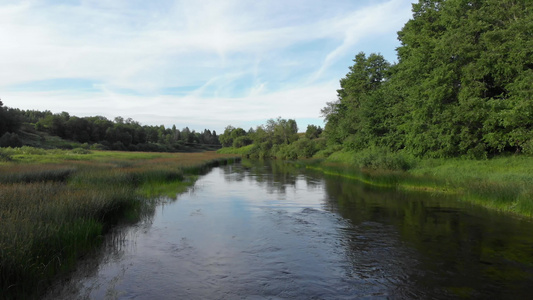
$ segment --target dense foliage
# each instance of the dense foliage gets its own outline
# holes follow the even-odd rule
[[[314,155],[325,156],[340,151],[336,156],[361,167],[403,169],[409,169],[413,157],[445,158],[463,156],[474,158],[484,158],[503,153],[533,153],[533,2],[524,0],[421,0],[413,6],[413,16],[397,34],[402,45],[397,49],[398,61],[395,65],[387,62],[381,54],[358,53],[345,78],[341,79],[336,101],[329,102],[321,111],[326,123],[323,133],[312,125],[300,139],[293,130],[290,138],[282,138],[278,132],[283,131],[286,120],[269,120],[268,124],[249,131],[228,127],[221,139],[223,146],[238,148],[252,144],[244,151],[237,151],[252,157],[301,158]]]
[[[241,128],[236,128],[232,126],[226,127],[224,134],[220,135],[220,141],[224,147],[242,148],[248,146],[244,151],[234,151],[252,158],[278,158],[287,159],[308,158],[313,156],[326,143],[321,143],[319,138],[322,129],[314,125],[309,125],[305,135],[301,137],[298,133],[298,127],[296,121],[292,119],[283,119],[280,117],[275,120],[270,118],[265,125],[258,126],[254,129],[250,128],[248,132]]]
[[[21,129],[21,125],[29,125],[34,130],[83,144],[92,145],[93,148],[102,149],[140,151],[176,151],[196,146],[216,146],[220,144],[216,132],[206,129],[202,132],[196,132],[186,127],[180,131],[174,126],[168,129],[163,126],[144,126],[130,118],[117,117],[112,121],[102,116],[86,117],[71,116],[66,112],[55,114],[49,111],[23,110],[3,107],[0,101],[0,147],[19,147],[23,145]]]
[[[8,146],[11,145],[20,145],[21,143],[16,132],[20,129],[21,123],[19,116],[15,110],[9,108],[4,106],[0,99],[0,148],[4,145]]]
[[[329,145],[342,145],[345,149],[358,150],[376,147],[392,151],[402,151],[421,157],[449,157],[465,155],[477,158],[504,152],[531,152],[533,147],[533,87],[533,1],[487,0],[470,1],[462,0],[422,0],[413,5],[413,16],[398,34],[401,45],[397,50],[398,63],[392,66],[381,55],[360,53],[356,56],[348,74],[340,82],[337,101],[328,103],[322,112],[327,122],[325,132]]]

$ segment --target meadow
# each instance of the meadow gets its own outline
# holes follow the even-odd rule
[[[15,148],[0,148],[0,298],[36,298],[56,279],[74,268],[78,259],[99,245],[105,232],[117,222],[136,222],[145,213],[154,207],[160,196],[174,197],[193,183],[197,176],[213,165],[230,162],[237,158],[233,155],[218,154],[213,152],[189,153],[150,153],[136,152],[90,151],[84,149],[62,150],[46,150],[29,147]]]

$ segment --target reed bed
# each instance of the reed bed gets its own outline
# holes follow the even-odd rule
[[[350,177],[366,184],[384,188],[391,188],[401,190],[421,191],[439,194],[453,195],[454,197],[486,207],[520,216],[533,217],[533,157],[515,155],[484,160],[454,159],[421,159],[416,161],[408,171],[404,171],[377,169],[362,169],[345,161],[316,161],[308,163],[307,168],[316,169],[326,173]]]
[[[174,195],[188,185],[192,184],[196,174],[209,165],[234,160],[231,156],[212,153],[188,153],[184,154],[109,152],[99,151],[72,154],[67,150],[46,150],[26,148],[27,149],[2,149],[2,153],[9,156],[11,160],[0,163],[0,299],[17,299],[38,298],[52,281],[74,267],[77,259],[98,245],[106,229],[125,217],[136,220],[155,203],[151,200],[162,194]]]

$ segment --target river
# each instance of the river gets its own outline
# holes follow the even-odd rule
[[[82,261],[76,272],[55,287],[46,298],[51,299],[443,299],[458,298],[489,299],[528,299],[533,285],[533,224],[529,221],[504,215],[452,199],[426,193],[401,193],[389,190],[379,190],[342,177],[329,176],[277,162],[269,163],[244,161],[239,164],[216,167],[198,180],[193,188],[174,199],[163,199],[153,212],[136,224],[116,227],[108,236],[97,254]]]

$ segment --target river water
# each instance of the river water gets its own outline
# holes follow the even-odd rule
[[[439,299],[462,298],[487,299],[529,299],[533,286],[533,222],[518,219],[431,194],[402,193],[374,189],[351,180],[299,169],[289,164],[244,161],[240,164],[216,167],[198,180],[193,188],[174,199],[165,199],[154,211],[137,224],[117,227],[110,233],[98,254],[81,262],[78,270],[67,280],[57,285],[46,298],[53,299]]]

